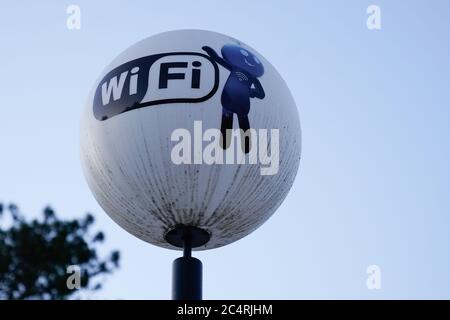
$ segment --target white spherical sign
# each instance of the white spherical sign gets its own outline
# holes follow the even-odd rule
[[[178,30],[155,35],[133,45],[111,62],[98,79],[87,100],[81,123],[81,159],[88,184],[98,202],[110,217],[126,230],[140,239],[161,247],[177,249],[167,238],[168,233],[181,225],[195,227],[207,234],[208,240],[196,249],[208,249],[223,246],[248,235],[270,217],[285,198],[295,178],[300,161],[301,141],[300,123],[296,105],[286,84],[274,67],[254,49],[234,38],[212,32],[197,30]]]

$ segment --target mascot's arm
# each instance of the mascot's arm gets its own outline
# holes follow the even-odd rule
[[[251,89],[250,96],[251,98],[255,98],[255,97],[260,99],[264,99],[265,95],[265,93],[261,84],[258,79],[255,79],[254,83],[253,83],[255,87]]]
[[[231,65],[218,55],[215,51],[215,50],[208,46],[203,46],[202,49],[214,60],[228,70],[231,71]]]

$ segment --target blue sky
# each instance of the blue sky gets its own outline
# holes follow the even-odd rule
[[[107,248],[119,248],[122,254],[122,269],[107,279],[103,291],[83,297],[113,299],[170,299],[171,262],[180,254],[152,246],[133,237],[116,225],[101,209],[92,196],[82,175],[79,158],[79,121],[87,94],[104,67],[120,52],[137,41],[163,31],[187,28],[212,30],[232,36],[252,46],[275,66],[290,87],[300,113],[303,141],[300,171],[287,198],[271,219],[251,235],[226,247],[196,254],[204,262],[204,297],[213,299],[404,298],[450,298],[450,89],[449,1],[387,1],[375,0],[255,1],[54,1],[4,1],[0,6],[1,69],[0,140],[0,202],[16,202],[28,216],[36,215],[48,203],[63,217],[76,217],[88,211],[95,214],[98,227],[106,232]],[[382,30],[372,31],[366,28],[366,8],[372,3],[381,7]],[[366,267],[373,264],[381,268],[382,290],[368,290],[366,286]],[[71,3],[81,7],[81,30],[66,29],[66,9]]]

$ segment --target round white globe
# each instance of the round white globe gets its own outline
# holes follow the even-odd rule
[[[166,248],[179,249],[166,241],[165,235],[178,225],[193,226],[207,231],[210,236],[209,242],[195,249],[211,249],[231,243],[251,233],[269,218],[283,201],[292,185],[299,167],[301,148],[301,135],[299,118],[296,106],[288,87],[273,66],[252,48],[233,38],[213,32],[197,30],[178,30],[155,35],[133,45],[113,60],[100,76],[87,100],[81,123],[81,158],[84,172],[89,186],[100,205],[113,220],[133,235],[147,242]],[[232,127],[238,129],[247,111],[249,126],[257,132],[251,141],[251,154],[255,149],[256,163],[238,163],[227,158],[224,162],[206,163],[208,139],[201,135],[209,129],[220,129],[224,115],[234,118]],[[191,153],[179,149],[182,143],[191,143]],[[180,132],[189,133],[193,140],[182,139]],[[250,110],[244,109],[250,100]],[[264,134],[269,140],[264,144]]]

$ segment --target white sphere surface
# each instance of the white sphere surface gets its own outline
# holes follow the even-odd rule
[[[272,65],[254,49],[235,39],[218,33],[199,30],[177,30],[154,35],[131,46],[111,62],[99,77],[88,97],[81,121],[81,159],[84,173],[93,195],[107,214],[128,232],[149,243],[166,248],[179,249],[165,241],[165,234],[178,225],[194,226],[206,230],[210,236],[210,241],[197,249],[212,249],[231,243],[251,233],[269,218],[283,201],[292,185],[299,166],[301,150],[301,132],[297,108],[287,85]],[[220,128],[252,131],[250,152],[246,155],[238,134],[235,140],[225,138],[225,143],[219,144]],[[235,157],[225,158],[225,153],[234,149]],[[224,151],[227,141],[232,144]]]

